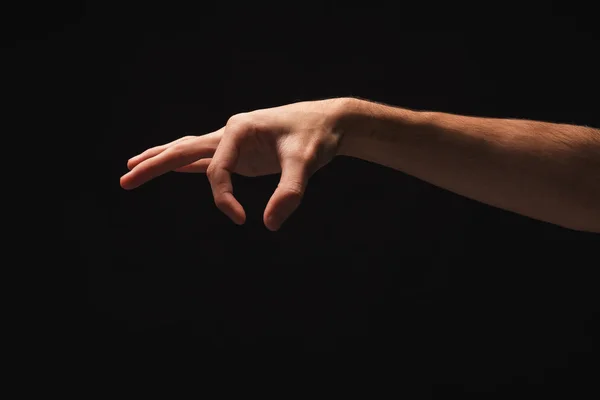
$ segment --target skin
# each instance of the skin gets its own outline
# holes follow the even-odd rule
[[[149,149],[127,161],[129,172],[120,178],[123,189],[133,189],[169,171],[206,173],[210,182],[216,206],[237,224],[243,224],[246,218],[244,209],[234,196],[231,181],[231,173],[252,177],[280,173],[281,178],[264,211],[264,223],[269,230],[277,230],[299,205],[311,175],[339,155],[356,157],[404,172],[461,195],[507,210],[572,229],[600,233],[600,130],[580,126],[523,120],[480,118],[433,112],[413,111],[352,98],[340,98],[317,101],[302,102],[235,115],[220,130],[201,136],[187,136],[170,143]]]

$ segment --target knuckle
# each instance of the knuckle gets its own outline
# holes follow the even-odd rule
[[[318,161],[318,148],[313,145],[302,145],[304,146],[299,146],[295,148],[291,155],[294,160],[299,162],[306,166],[310,166]]]
[[[232,115],[228,120],[227,123],[228,127],[230,125],[236,125],[242,123],[244,123],[247,119],[247,113],[240,113]]]
[[[288,156],[291,160],[302,165],[305,165],[307,160],[308,160],[307,155],[306,155],[304,150],[300,149],[295,149],[295,150],[289,153]]]
[[[241,113],[231,116],[228,120],[226,126],[232,128],[238,129],[243,132],[244,131],[248,131],[252,129],[254,125],[251,117],[249,113]]]
[[[217,168],[212,164],[211,164],[207,167],[206,174],[207,176],[209,180],[210,180],[214,179],[216,170],[215,168]]]
[[[177,157],[181,157],[186,155],[185,154],[187,153],[187,148],[185,145],[181,144],[175,144],[169,149],[171,153]]]

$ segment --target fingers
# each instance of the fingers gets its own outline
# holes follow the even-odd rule
[[[127,165],[128,169],[130,170],[136,167],[140,163],[145,160],[155,156],[161,153],[168,148],[176,144],[196,137],[194,136],[185,136],[166,144],[148,149],[140,154],[135,156],[128,160]]]
[[[210,164],[207,168],[207,176],[210,182],[215,203],[217,207],[235,223],[239,225],[243,224],[246,218],[244,209],[233,195],[233,189],[231,179],[231,174],[235,167],[239,154],[239,143],[244,133],[244,126],[228,125]]]
[[[279,229],[283,223],[297,208],[300,204],[306,188],[309,176],[307,165],[299,160],[292,159],[282,160],[282,172],[280,182],[268,203],[264,213],[264,223],[269,230],[275,231]]]
[[[175,172],[192,173],[206,173],[207,170],[213,158],[204,158],[195,162],[182,167],[178,168],[174,170]]]
[[[211,157],[214,152],[214,147],[208,145],[202,136],[197,138],[185,140],[171,146],[164,150],[154,157],[148,158],[138,164],[128,173],[121,177],[121,186],[125,189],[133,189],[148,181],[165,173],[195,162],[201,158]]]

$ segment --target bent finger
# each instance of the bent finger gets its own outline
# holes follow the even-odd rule
[[[207,175],[210,182],[213,195],[216,206],[236,224],[243,224],[246,218],[244,210],[242,206],[233,195],[233,188],[231,180],[231,174],[235,168],[239,154],[239,148],[242,132],[238,126],[231,128],[227,128],[212,159],[210,164],[207,169]]]
[[[309,176],[308,167],[302,162],[298,160],[289,159],[282,161],[282,172],[279,184],[270,199],[265,209],[264,216],[264,221],[265,225],[268,229],[273,231],[278,230],[281,226],[298,207],[302,199],[308,182]]]

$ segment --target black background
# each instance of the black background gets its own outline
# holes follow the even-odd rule
[[[262,224],[262,211],[279,177],[234,178],[235,192],[248,213],[247,224],[238,228],[215,209],[206,176],[171,173],[128,193],[118,186],[128,158],[154,145],[165,143],[191,132],[206,133],[219,128],[235,113],[299,101],[340,96],[356,96],[405,107],[486,116],[536,119],[598,126],[598,38],[591,12],[574,4],[529,3],[529,8],[489,4],[475,8],[468,6],[400,3],[384,7],[374,4],[284,3],[267,7],[228,3],[202,5],[193,10],[176,6],[129,6],[90,2],[83,4],[47,5],[13,29],[18,57],[44,60],[42,72],[34,63],[23,63],[25,72],[36,70],[41,95],[66,106],[69,126],[79,131],[68,144],[86,167],[74,167],[71,175],[78,190],[65,201],[66,234],[83,272],[87,272],[85,312],[80,316],[89,347],[126,348],[149,342],[154,346],[191,341],[205,351],[278,353],[303,352],[369,353],[400,365],[421,366],[413,375],[431,383],[448,383],[458,390],[505,390],[582,388],[596,377],[592,359],[598,343],[598,284],[593,278],[598,258],[598,235],[575,232],[493,208],[440,189],[399,172],[354,159],[339,158],[312,177],[303,204],[278,233],[269,232]]]

